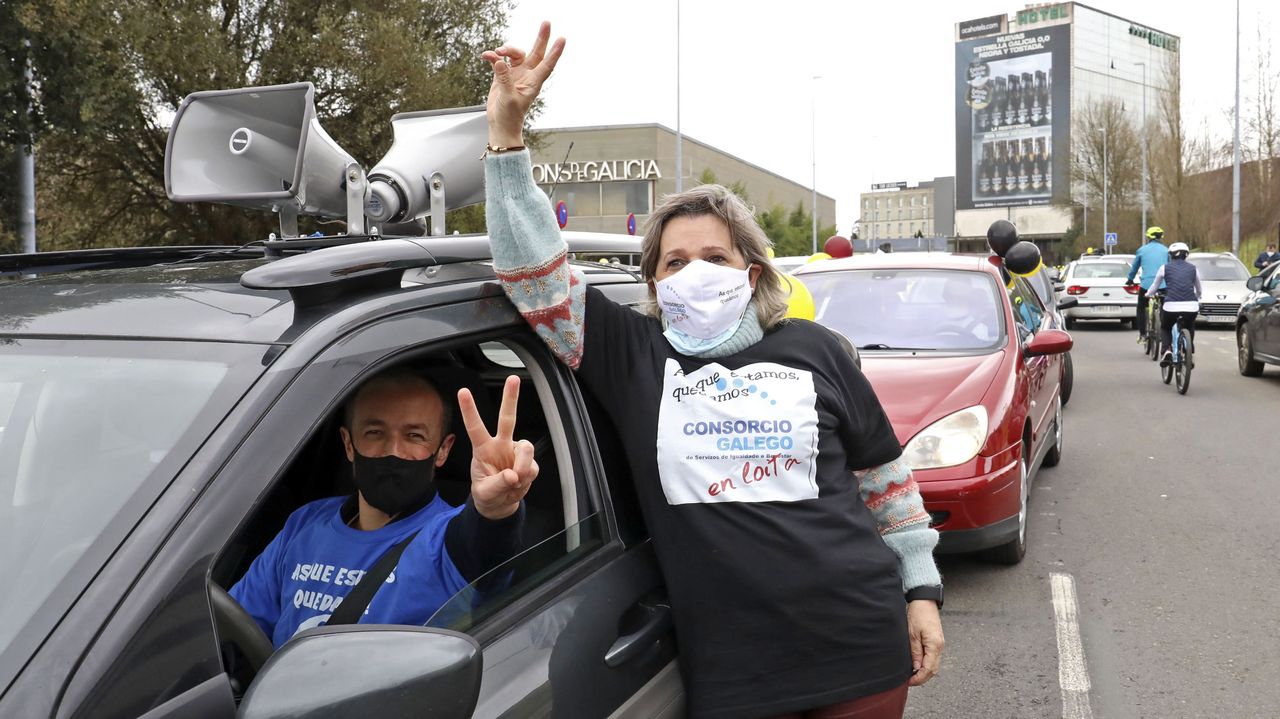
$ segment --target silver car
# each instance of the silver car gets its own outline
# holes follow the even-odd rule
[[[1250,293],[1245,284],[1250,276],[1249,270],[1230,252],[1215,253],[1195,252],[1189,254],[1188,259],[1198,270],[1202,287],[1199,322],[1234,326],[1242,301]]]
[[[1078,305],[1063,311],[1066,329],[1072,329],[1078,320],[1117,320],[1126,325],[1132,326],[1136,318],[1137,297],[1139,290],[1136,285],[1125,286],[1134,255],[1108,255],[1083,257],[1071,263],[1065,272],[1061,281],[1064,287],[1062,297],[1076,297]]]

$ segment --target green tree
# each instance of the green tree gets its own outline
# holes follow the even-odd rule
[[[193,91],[304,81],[315,83],[317,113],[329,134],[369,168],[392,144],[390,118],[395,112],[483,104],[488,86],[488,67],[478,59],[482,49],[500,44],[511,0],[316,0],[304,4],[275,0],[178,0],[160,5],[146,0],[8,0],[0,5],[0,47],[9,63],[1,68],[0,153],[10,158],[14,148],[34,140],[37,154],[37,216],[41,249],[66,249],[95,246],[204,243],[239,244],[264,237],[277,226],[269,214],[207,204],[174,204],[167,199],[163,183],[167,123],[183,97]],[[454,228],[473,231],[484,215],[471,209],[449,219]],[[22,71],[29,56],[34,70],[33,92],[26,94]],[[11,196],[0,196],[0,207],[12,205]]]

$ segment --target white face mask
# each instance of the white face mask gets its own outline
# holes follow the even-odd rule
[[[738,269],[714,264],[701,260],[694,260],[673,275],[655,284],[657,299],[664,318],[670,329],[697,340],[710,340],[719,338],[737,327],[752,296],[748,269]]]

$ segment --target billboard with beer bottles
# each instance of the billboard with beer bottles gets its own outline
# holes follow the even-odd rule
[[[1071,6],[1064,3],[1061,17],[1045,17],[1046,25],[1036,17],[1020,18],[1015,29],[1010,31],[1003,15],[956,24],[956,206],[959,210],[996,207],[1062,204],[1069,198],[1067,145],[1070,131],[1070,55],[1071,27],[1065,14]]]

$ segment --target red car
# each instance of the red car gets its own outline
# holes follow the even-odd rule
[[[994,561],[1014,565],[1025,555],[1029,492],[1039,467],[1059,464],[1063,449],[1062,355],[1073,346],[1070,334],[1054,328],[1034,289],[1019,277],[1007,288],[1000,269],[983,257],[928,253],[897,253],[813,262],[795,272],[813,294],[817,321],[845,335],[861,352],[862,366],[891,421],[941,539],[938,552],[981,552]]]

